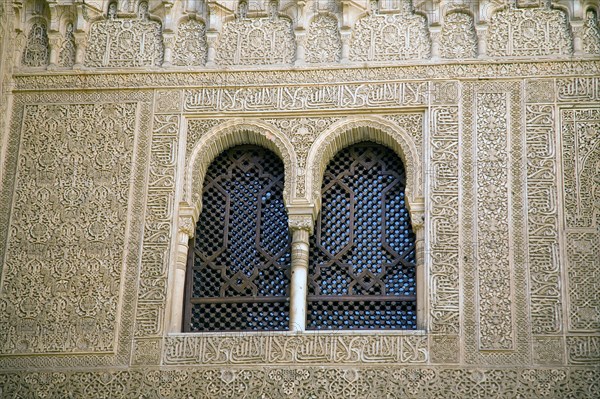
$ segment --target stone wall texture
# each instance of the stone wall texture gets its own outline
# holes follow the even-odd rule
[[[0,4],[0,398],[558,398],[600,398],[600,31],[597,0],[281,1],[81,1],[11,0]],[[181,279],[189,237],[202,209],[201,194],[206,166],[224,149],[244,143],[263,145],[281,157],[285,167],[285,198],[292,228],[310,229],[311,216],[298,211],[319,209],[322,171],[338,150],[363,139],[385,144],[399,154],[407,169],[407,198],[413,223],[419,231],[419,330],[403,332],[180,333]]]

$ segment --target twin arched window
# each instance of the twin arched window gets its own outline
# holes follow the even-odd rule
[[[401,161],[393,151],[376,143],[364,142],[343,149],[331,160],[325,172],[322,189],[322,207],[310,240],[307,307],[307,329],[416,329],[415,239],[405,201],[405,172]],[[186,282],[184,331],[215,331],[288,330],[289,319],[291,242],[283,196],[284,168],[280,159],[271,151],[255,146],[239,146],[228,150],[219,155],[208,168],[203,189],[203,211],[197,224],[195,237],[190,242]]]

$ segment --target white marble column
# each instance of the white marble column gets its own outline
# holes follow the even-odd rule
[[[289,225],[292,235],[290,298],[290,322],[289,326],[291,331],[303,331],[306,329],[307,289],[308,268],[309,254],[309,237],[312,233],[313,225],[313,220],[311,215],[301,216],[290,216]]]
[[[421,198],[410,204],[410,211],[412,228],[415,235],[416,270],[417,298],[417,328],[423,331],[426,327],[424,322],[426,318],[425,312],[426,295],[425,289],[426,285],[425,278],[425,229],[424,200]]]
[[[190,206],[180,205],[176,247],[176,259],[174,271],[172,277],[172,288],[171,307],[169,327],[168,331],[174,333],[182,331],[182,324],[184,301],[184,291],[186,276],[188,252],[189,250],[189,240],[193,237],[196,223],[193,218],[193,211]]]

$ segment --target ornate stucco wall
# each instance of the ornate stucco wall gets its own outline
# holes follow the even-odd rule
[[[596,16],[598,1],[537,1],[422,2],[340,3],[278,4],[278,11],[251,3],[248,10],[226,2],[150,2],[147,13],[134,2],[121,2],[112,15],[108,2],[16,2],[11,10],[0,7],[0,49],[0,65],[2,152],[0,209],[0,397],[171,398],[190,397],[281,398],[285,397],[600,398],[600,35]],[[407,332],[324,332],[180,334],[181,280],[188,240],[202,207],[200,195],[205,168],[219,152],[235,144],[254,143],[268,147],[281,157],[285,166],[285,196],[292,229],[305,229],[319,206],[321,177],[327,161],[344,145],[369,138],[397,151],[407,168],[407,195],[411,216],[419,237],[419,330]],[[393,30],[404,46],[383,39]],[[253,33],[263,38],[262,45],[251,41]]]

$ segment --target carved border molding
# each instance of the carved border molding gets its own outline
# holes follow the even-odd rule
[[[536,398],[563,398],[594,399],[600,397],[600,371],[596,368],[460,368],[438,367],[372,367],[366,368],[344,367],[262,367],[244,368],[227,366],[222,368],[146,368],[118,371],[25,372],[0,374],[0,392],[9,397],[52,398],[80,397],[117,399],[121,398],[146,397],[151,393],[161,397],[228,398],[336,398],[347,397],[376,398],[424,398],[439,399],[451,397],[464,398],[513,398],[517,397]]]
[[[35,74],[16,74],[14,91],[59,90],[104,89],[190,87],[212,87],[269,86],[276,82],[283,85],[322,84],[339,84],[339,82],[353,82],[394,81],[408,79],[419,79],[423,80],[440,79],[511,78],[576,75],[600,76],[600,60],[580,60],[574,61],[485,62],[471,63],[467,62],[429,65],[414,65],[378,66],[359,68],[297,69],[282,71],[269,69],[261,70],[240,70],[204,72],[148,72],[142,69],[125,72],[109,73],[90,72],[65,74],[46,72]]]
[[[163,365],[240,365],[244,364],[259,365],[290,364],[329,364],[333,365],[350,364],[383,364],[387,363],[404,364],[425,364],[429,360],[426,335],[412,334],[386,334],[374,335],[368,334],[325,334],[277,335],[240,334],[233,336],[174,336],[166,338]]]

